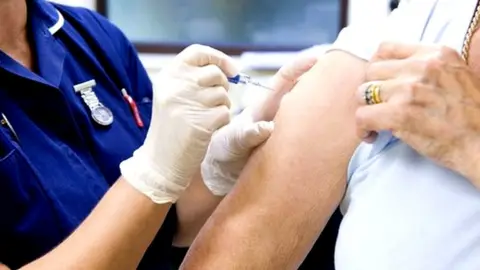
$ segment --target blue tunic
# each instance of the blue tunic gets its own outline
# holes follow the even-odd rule
[[[0,111],[3,117],[0,137],[0,261],[12,268],[17,268],[43,255],[65,239],[86,217],[120,175],[118,164],[132,153],[144,140],[151,116],[152,85],[133,47],[119,29],[97,14],[87,9],[70,7],[54,4],[41,0],[27,0],[30,36],[35,56],[35,72],[29,71],[0,50]],[[173,208],[138,269],[168,269],[172,238],[175,231],[176,216]],[[99,101],[112,112],[114,119],[111,125],[105,126],[99,125],[92,119],[91,111],[80,95],[74,91],[74,85],[95,79],[96,85],[92,89]],[[140,128],[136,123],[129,106],[122,96],[123,87],[136,102],[145,126]]]

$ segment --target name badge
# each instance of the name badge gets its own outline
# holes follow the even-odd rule
[[[83,83],[78,84],[74,86],[75,93],[80,93],[82,99],[89,109],[91,114],[92,119],[98,124],[102,126],[108,126],[112,123],[114,118],[111,110],[100,102],[93,89],[96,84],[95,80],[90,80]]]

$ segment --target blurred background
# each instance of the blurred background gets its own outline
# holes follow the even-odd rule
[[[345,26],[352,23],[369,23],[388,15],[390,11],[398,5],[398,0],[226,0],[64,0],[55,0],[54,2],[76,6],[80,6],[95,10],[109,19],[120,28],[135,45],[145,66],[151,76],[160,71],[163,66],[169,63],[174,55],[190,44],[197,43],[208,45],[219,49],[236,58],[243,71],[262,82],[266,83],[277,70],[300,52],[315,54],[321,54],[335,39],[340,30]],[[265,90],[240,87],[234,87],[231,91],[234,112],[239,111],[265,94]]]

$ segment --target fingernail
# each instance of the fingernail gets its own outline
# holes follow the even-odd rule
[[[267,130],[271,132],[274,130],[274,122],[272,121],[263,121],[265,122],[261,122],[260,124],[264,130]]]

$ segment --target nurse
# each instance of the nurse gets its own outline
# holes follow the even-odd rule
[[[272,129],[270,122],[256,121],[273,115],[281,96],[292,88],[297,77],[313,65],[313,61],[296,62],[280,71],[272,87],[278,90],[265,101],[266,106],[249,111],[227,126],[229,120],[226,76],[238,73],[234,64],[226,55],[209,47],[192,46],[183,51],[155,80],[155,93],[152,97],[152,85],[132,46],[121,32],[106,20],[89,10],[58,5],[41,0],[5,0],[0,2],[0,109],[1,115],[0,148],[0,267],[15,269],[169,269],[173,245],[188,246],[205,220],[233,185],[252,149],[268,137]],[[206,153],[206,158],[202,165],[203,181],[197,172]]]

